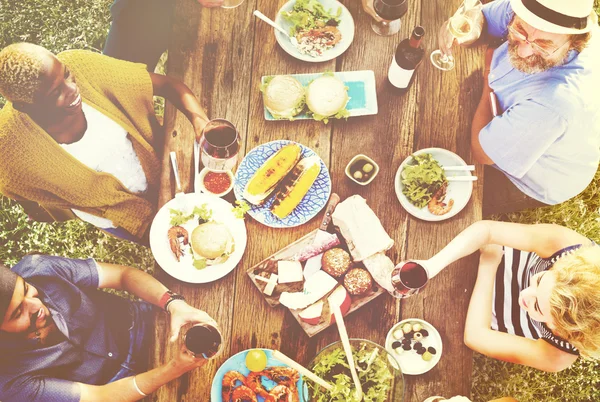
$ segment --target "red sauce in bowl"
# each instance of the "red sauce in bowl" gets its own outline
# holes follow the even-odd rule
[[[214,194],[220,194],[228,190],[231,184],[231,179],[228,173],[209,172],[204,176],[203,183],[206,190]]]

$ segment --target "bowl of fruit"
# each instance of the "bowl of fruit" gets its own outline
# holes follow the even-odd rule
[[[395,357],[399,363],[403,373],[409,375],[418,375],[423,374],[431,370],[440,360],[442,353],[442,340],[439,333],[433,325],[421,319],[406,319],[392,326],[386,337],[386,350]]]
[[[345,173],[351,180],[360,185],[365,186],[372,182],[379,172],[379,167],[375,161],[367,156],[362,154],[359,154],[353,157],[346,167]]]

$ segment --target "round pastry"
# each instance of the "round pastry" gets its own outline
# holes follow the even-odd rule
[[[344,280],[344,285],[348,291],[352,295],[362,295],[366,293],[373,288],[372,278],[370,274],[366,269],[360,268],[353,268],[345,275]]]
[[[233,246],[234,240],[228,228],[223,224],[215,222],[208,222],[198,226],[192,231],[191,240],[191,245],[194,253],[201,257],[211,260],[220,257],[225,253],[230,252]]]
[[[338,278],[342,276],[347,272],[350,267],[352,262],[349,254],[344,250],[340,248],[334,248],[325,252],[322,257],[322,268],[325,272],[334,277]]]

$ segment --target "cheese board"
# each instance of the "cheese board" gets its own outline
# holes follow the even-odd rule
[[[384,253],[393,245],[393,241],[385,232],[379,220],[369,208],[370,213],[361,214],[360,225],[346,225],[341,211],[354,210],[368,207],[363,197],[355,196],[342,203],[337,223],[334,230],[325,231],[332,216],[335,224],[337,211],[333,212],[336,202],[330,203],[321,226],[275,253],[247,270],[249,277],[271,307],[282,305],[288,308],[306,334],[311,337],[321,332],[335,323],[331,306],[336,304],[344,315],[350,314],[389,290],[385,278],[390,278],[394,264]],[[359,237],[353,238],[349,226],[355,227],[362,232],[371,232],[369,238],[378,239],[379,247],[369,244]],[[363,219],[365,215],[373,217],[370,221]],[[348,202],[358,203],[358,205],[342,205]]]

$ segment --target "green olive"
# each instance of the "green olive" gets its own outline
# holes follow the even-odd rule
[[[356,171],[355,173],[354,171],[353,177],[357,180],[361,180],[363,177],[363,175],[361,171]]]
[[[433,356],[430,352],[427,351],[423,353],[422,358],[424,361],[428,361],[432,360]]]
[[[373,171],[374,167],[372,164],[368,163],[367,163],[362,167],[363,172],[367,173],[371,173],[369,172]]]

